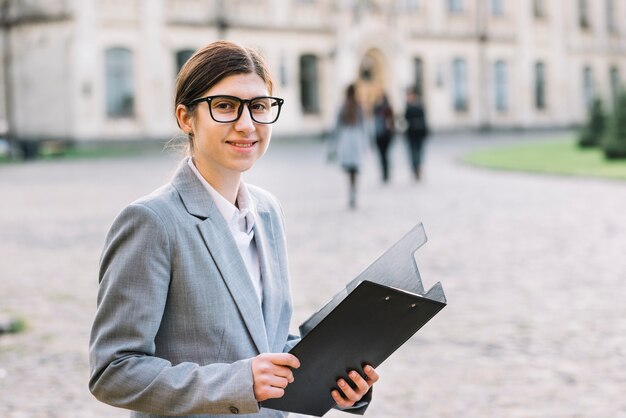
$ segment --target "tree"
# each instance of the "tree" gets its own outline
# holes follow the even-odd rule
[[[600,98],[595,98],[592,103],[592,105],[589,110],[589,115],[587,123],[581,130],[578,142],[579,146],[584,148],[589,147],[596,147],[601,145],[602,138],[605,132],[606,122],[606,117],[603,110],[602,102]]]
[[[606,134],[602,142],[602,147],[606,158],[611,159],[622,159],[626,158],[626,91],[622,90],[619,94],[615,102],[613,114],[610,117]]]

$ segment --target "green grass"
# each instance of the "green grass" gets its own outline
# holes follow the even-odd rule
[[[177,152],[169,148],[165,149],[162,143],[149,144],[143,143],[134,144],[109,144],[87,145],[72,147],[70,146],[57,149],[44,146],[40,148],[38,157],[35,160],[96,159],[130,157],[147,155],[165,152]],[[0,155],[0,164],[6,163],[21,162],[21,159],[11,159],[5,155]]]
[[[496,169],[555,174],[593,177],[626,180],[626,160],[606,160],[600,149],[580,149],[573,138],[565,139],[549,139],[522,145],[495,148],[471,153],[463,157],[463,161],[473,165]]]
[[[133,145],[132,144],[128,145],[123,145],[100,146],[90,147],[71,147],[59,153],[47,153],[43,150],[41,153],[40,159],[50,159],[67,158],[71,159],[90,158],[113,158],[144,155],[160,152],[162,150],[162,146]]]

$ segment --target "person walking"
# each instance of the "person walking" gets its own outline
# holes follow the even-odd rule
[[[90,337],[90,389],[96,398],[115,407],[131,409],[133,418],[183,416],[196,418],[243,414],[253,417],[276,418],[286,416],[283,412],[260,407],[260,401],[282,397],[285,389],[294,379],[292,369],[299,367],[299,359],[287,352],[299,339],[288,332],[292,312],[283,215],[279,203],[269,192],[243,182],[243,174],[263,156],[271,140],[272,124],[278,120],[283,100],[272,95],[273,83],[264,59],[256,50],[219,40],[197,51],[182,68],[176,82],[175,111],[177,123],[188,138],[188,153],[169,183],[124,208],[116,218],[107,235],[100,263],[97,309]],[[354,404],[369,399],[371,387],[379,378],[372,366],[365,366],[365,376],[351,374],[329,393],[339,408],[350,408],[361,413],[367,407]]]
[[[421,169],[423,158],[423,149],[424,143],[429,133],[426,117],[426,113],[415,88],[410,88],[407,92],[406,98],[405,119],[407,124],[406,137],[408,144],[411,168],[412,168],[415,180],[419,180],[421,176]]]
[[[357,100],[356,93],[356,86],[350,83],[345,92],[345,97],[338,113],[337,118],[335,133],[337,144],[337,155],[338,161],[344,171],[348,174],[349,184],[349,207],[352,209],[356,208],[357,190],[357,179],[362,159],[362,155],[365,149],[367,141],[367,135],[363,110]]]
[[[388,153],[394,134],[394,117],[393,110],[388,101],[387,95],[383,92],[375,104],[373,109],[375,136],[375,141],[381,167],[382,182],[386,184],[389,180],[389,164]]]

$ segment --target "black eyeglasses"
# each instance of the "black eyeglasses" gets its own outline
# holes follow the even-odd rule
[[[210,114],[213,120],[220,123],[227,123],[236,122],[241,116],[246,103],[253,121],[260,124],[272,124],[278,119],[284,99],[266,96],[257,97],[250,99],[242,99],[235,96],[223,95],[216,95],[195,99],[189,103],[190,106],[203,102],[207,102]]]

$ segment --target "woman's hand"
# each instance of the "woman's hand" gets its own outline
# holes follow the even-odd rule
[[[284,390],[288,384],[294,382],[294,377],[291,368],[298,368],[300,364],[299,360],[291,354],[285,353],[264,353],[252,358],[253,387],[255,399],[260,402],[272,398],[281,398],[284,394]]]
[[[354,390],[344,379],[340,379],[336,382],[343,393],[343,395],[337,390],[332,390],[331,394],[338,407],[343,408],[350,408],[363,397],[378,380],[379,376],[373,367],[369,365],[364,366],[365,378],[364,378],[357,372],[353,370],[348,375],[356,387]]]

